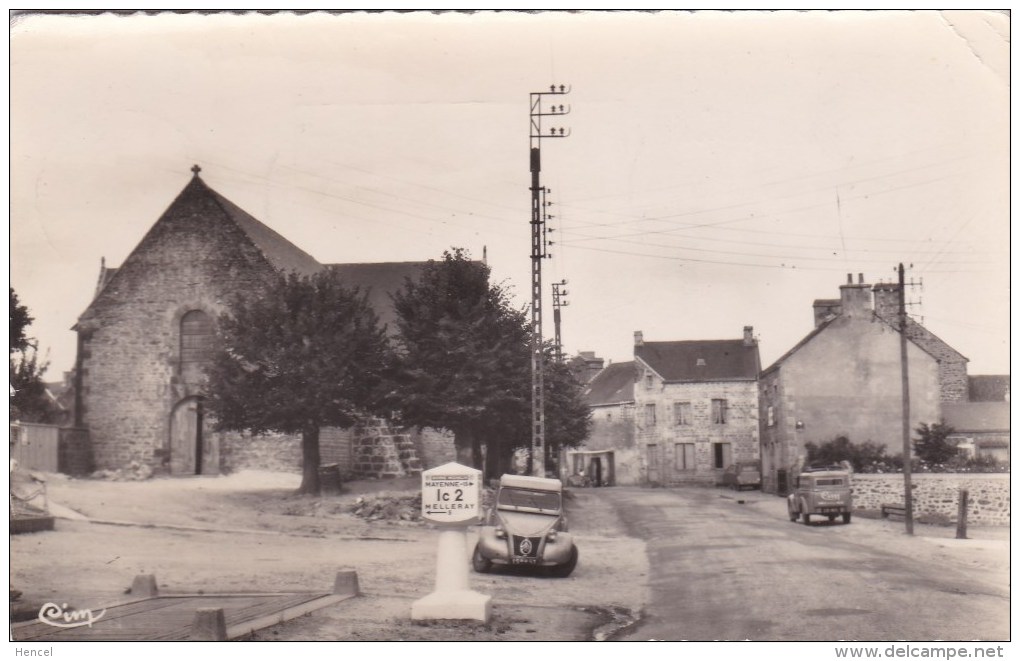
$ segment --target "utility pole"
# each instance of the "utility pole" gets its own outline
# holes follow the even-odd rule
[[[913,519],[911,473],[911,442],[909,380],[907,350],[907,319],[905,293],[904,265],[900,263],[898,267],[899,299],[899,319],[902,393],[902,434],[903,456],[904,494],[904,517],[906,534],[913,535]]]
[[[531,338],[530,343],[532,378],[532,437],[530,457],[530,471],[533,476],[545,476],[545,465],[544,358],[542,324],[542,260],[549,256],[546,251],[545,210],[544,189],[540,183],[542,140],[548,138],[561,138],[569,136],[569,131],[561,127],[553,127],[545,130],[542,125],[543,117],[569,114],[570,108],[562,105],[543,106],[546,98],[569,93],[569,87],[552,85],[548,92],[531,92],[530,97],[530,143],[531,199],[531,256],[532,268],[531,291]]]
[[[568,290],[560,288],[567,285],[567,280],[564,279],[557,283],[552,283],[552,295],[554,319],[554,344],[555,358],[558,363],[563,363],[563,357],[561,335],[561,308],[569,305],[569,301],[562,299],[569,294]]]

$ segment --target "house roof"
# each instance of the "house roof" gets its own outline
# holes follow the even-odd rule
[[[1003,402],[1008,401],[1010,386],[1010,375],[974,375],[968,377],[969,395],[968,399],[972,402]]]
[[[584,392],[585,397],[589,406],[596,406],[620,404],[626,402],[632,402],[634,398],[635,361],[612,363],[600,370],[590,382]]]
[[[959,433],[1010,431],[1009,403],[1003,402],[947,402],[942,404],[942,415],[944,423],[954,429]]]
[[[730,380],[757,380],[760,365],[757,343],[746,345],[743,339],[731,340],[712,340],[657,342],[645,342],[634,347],[635,356],[653,370],[667,382],[696,382]]]

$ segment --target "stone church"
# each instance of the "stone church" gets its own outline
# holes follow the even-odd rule
[[[194,167],[194,176],[118,268],[102,265],[94,297],[73,328],[77,335],[77,356],[74,374],[74,426],[87,429],[95,468],[111,470],[133,466],[147,466],[158,474],[217,474],[247,468],[299,471],[301,462],[300,439],[281,435],[253,437],[245,434],[216,432],[203,410],[202,373],[211,349],[216,321],[236,292],[257,294],[276,275],[293,271],[306,276],[327,267],[340,270],[349,286],[360,286],[385,324],[395,319],[389,295],[403,284],[405,277],[416,277],[424,263],[416,262],[324,265],[208,186]],[[453,459],[453,441],[439,432],[391,430],[382,420],[366,420],[351,430],[323,429],[320,440],[322,464],[336,464],[343,475],[362,477],[404,476]]]

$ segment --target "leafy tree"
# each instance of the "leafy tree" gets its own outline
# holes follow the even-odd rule
[[[524,312],[512,308],[506,288],[489,283],[490,270],[485,264],[471,260],[465,250],[457,249],[445,252],[441,261],[429,261],[417,281],[407,278],[403,289],[391,295],[397,315],[396,336],[395,403],[405,424],[446,429],[453,432],[459,462],[482,468],[482,441],[487,441],[489,453],[497,446],[512,447],[519,442],[519,430],[513,429],[513,421],[525,416],[530,403],[530,389],[522,390],[530,371],[529,334]]]
[[[30,348],[34,344],[26,335],[26,331],[28,327],[34,320],[30,315],[26,306],[20,304],[17,294],[13,288],[9,288],[10,304],[10,353],[12,354],[18,351],[24,351]]]
[[[21,304],[15,291],[10,287],[10,309],[9,383],[13,392],[10,401],[12,419],[34,422],[51,422],[57,419],[58,411],[48,394],[42,378],[48,366],[48,360],[39,360],[36,340],[27,335],[27,330],[33,320],[27,307]]]
[[[351,427],[363,413],[374,411],[388,358],[388,344],[376,314],[360,290],[346,288],[336,272],[328,269],[307,278],[292,273],[269,286],[262,296],[239,298],[219,321],[218,338],[220,345],[207,371],[206,408],[215,417],[217,429],[263,433],[272,431],[302,435],[303,476],[300,493],[319,494],[319,432],[323,426]]]
[[[506,288],[490,284],[488,266],[471,260],[465,250],[455,249],[445,252],[442,261],[430,261],[417,281],[407,280],[403,289],[393,295],[397,318],[397,352],[393,407],[400,409],[402,423],[447,429],[453,432],[459,461],[484,470],[486,477],[495,477],[510,470],[514,450],[531,446],[531,369],[530,330],[525,313],[512,307]],[[543,347],[546,362],[545,379],[546,446],[551,453],[566,445],[575,445],[587,437],[590,412],[583,399],[581,386],[567,366],[553,362],[551,345]]]
[[[810,442],[805,444],[809,463],[826,464],[837,464],[843,461],[848,461],[853,467],[855,472],[866,472],[874,466],[889,462],[890,458],[886,456],[886,447],[871,441],[858,444],[851,443],[847,436],[840,436],[819,445]]]
[[[931,425],[922,422],[915,431],[920,437],[913,439],[913,449],[918,459],[927,464],[943,464],[949,461],[957,454],[958,450],[956,443],[948,438],[956,429],[943,423],[935,423]]]
[[[558,457],[561,449],[567,447],[575,447],[587,439],[591,428],[591,410],[584,397],[584,383],[569,363],[552,361],[553,353],[551,347],[546,350],[546,361],[544,373],[545,431],[548,465],[548,457]]]

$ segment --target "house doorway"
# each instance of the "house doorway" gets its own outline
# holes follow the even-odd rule
[[[591,459],[591,474],[592,486],[599,487],[603,485],[603,470],[601,457],[596,456]]]
[[[202,397],[187,397],[176,404],[170,418],[169,466],[171,474],[180,475],[217,474],[219,459],[216,444],[206,442],[204,435],[204,413]]]

